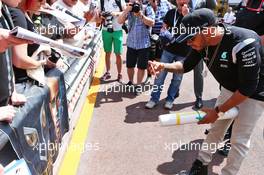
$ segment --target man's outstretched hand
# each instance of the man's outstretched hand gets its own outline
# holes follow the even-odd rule
[[[210,108],[203,108],[200,110],[206,113],[206,115],[202,120],[197,123],[199,124],[207,124],[214,123],[218,118],[219,117],[214,109]]]
[[[5,121],[9,123],[11,123],[13,119],[13,116],[14,118],[16,112],[13,106],[7,105],[9,106],[4,106],[0,107],[0,121]]]
[[[27,40],[16,38],[16,37],[11,35],[9,30],[0,28],[0,53],[4,52],[5,50],[11,46],[15,45],[24,44],[30,44],[34,42],[32,42]]]
[[[12,104],[12,105],[17,106],[22,105],[27,101],[26,97],[22,94],[20,94],[14,91],[12,94],[11,98]]]
[[[150,73],[156,77],[164,70],[164,63],[162,63],[154,61],[148,61],[148,69]]]

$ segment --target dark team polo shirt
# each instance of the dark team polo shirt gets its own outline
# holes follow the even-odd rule
[[[212,58],[217,46],[209,47],[208,52],[208,59],[205,58],[205,50],[198,52],[194,50],[188,56],[184,62],[184,71],[187,72],[193,69],[202,58],[215,78],[223,87],[233,92],[237,90],[242,94],[258,100],[264,101],[264,55],[262,50],[259,36],[255,32],[251,30],[246,29],[233,26],[225,25],[220,25],[225,28],[225,33],[214,60],[212,63]]]
[[[11,96],[14,89],[13,84],[13,72],[12,67],[11,54],[10,49],[7,49],[5,52],[1,53],[0,54],[0,96],[0,106],[5,106],[8,102],[9,97]],[[3,14],[0,18],[0,28],[9,29],[10,29],[9,23],[12,22],[6,17],[10,14],[6,14],[6,11],[2,9],[2,14]],[[2,7],[6,9],[4,5]]]

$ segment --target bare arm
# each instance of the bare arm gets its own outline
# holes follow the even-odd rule
[[[173,63],[163,63],[154,61],[150,61],[148,62],[149,64],[149,68],[148,68],[153,76],[154,75],[155,75],[160,73],[165,70],[165,71],[172,72],[180,74],[183,74],[184,72],[183,66],[182,62],[178,61]]]
[[[236,91],[227,101],[222,104],[218,106],[219,111],[221,112],[225,112],[234,107],[239,105],[249,97],[245,96],[238,91]],[[202,112],[203,111],[207,114],[202,120],[197,123],[199,124],[205,124],[214,123],[218,118],[219,117],[215,109],[206,108],[202,108]]]
[[[184,70],[182,62],[178,61],[171,63],[164,63],[164,70],[166,70],[166,71],[175,73],[182,74],[184,73]]]
[[[249,97],[245,96],[238,91],[236,91],[226,102],[219,106],[219,110],[222,112],[226,112],[227,111],[233,107],[234,107],[240,104]]]
[[[4,106],[0,107],[0,121],[5,121],[9,123],[11,123],[14,117],[16,112],[13,106],[7,105],[9,106]],[[1,173],[1,166],[0,168],[0,175]]]
[[[156,74],[159,74],[161,71],[166,70],[166,71],[175,73],[182,74],[190,71],[194,69],[194,68],[200,61],[201,60],[200,55],[198,52],[191,50],[187,55],[184,61],[185,62],[179,61],[178,61],[171,63],[167,63],[153,62],[149,61],[150,66],[152,66]]]
[[[123,13],[121,12],[112,12],[112,14],[111,12],[112,16],[119,16]]]
[[[11,98],[12,105],[20,105],[24,104],[27,100],[25,96],[22,94],[17,93],[15,87],[15,77],[13,74],[13,83],[14,89],[12,93]]]
[[[9,47],[13,45],[16,45],[28,43],[32,43],[32,42],[25,40],[17,38],[11,35],[10,36],[10,32],[9,30],[0,28],[0,53],[3,52]]]
[[[148,17],[141,13],[140,16],[140,17],[145,25],[150,26],[148,27],[153,27],[155,23],[156,22],[152,19]]]
[[[132,9],[132,6],[130,5],[128,5],[123,12],[119,15],[118,19],[118,23],[121,24],[122,24],[126,21],[128,14]]]
[[[12,59],[13,63],[17,68],[26,69],[33,69],[46,64],[46,60],[38,61],[35,60],[28,56],[27,51],[27,44],[22,44],[24,45],[18,45],[13,47],[12,50],[13,55]]]
[[[101,23],[102,21],[101,15],[99,13],[95,18],[96,23]]]

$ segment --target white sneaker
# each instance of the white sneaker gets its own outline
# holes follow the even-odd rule
[[[169,109],[169,110],[173,108],[173,102],[166,101],[164,107],[165,109]]]
[[[151,76],[149,77],[147,77],[144,83],[146,85],[150,84],[151,82]]]
[[[151,109],[155,107],[157,104],[157,103],[151,100],[147,102],[145,106],[147,109]]]

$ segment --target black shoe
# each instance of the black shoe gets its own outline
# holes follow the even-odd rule
[[[130,92],[128,93],[132,92],[133,93],[134,92],[134,88],[135,88],[132,82],[130,80],[129,82],[125,84],[125,86],[126,92]]]
[[[197,159],[196,159],[194,163],[192,165],[191,169],[188,174],[189,175],[208,175],[208,165],[203,165],[201,161]]]
[[[142,86],[140,85],[136,85],[134,88],[134,92],[136,96],[139,96],[142,92]]]
[[[208,135],[209,134],[209,130],[207,128],[204,132],[205,135]]]
[[[201,98],[197,98],[195,102],[195,108],[197,109],[201,109],[203,106],[203,102]]]
[[[218,150],[217,152],[219,152],[217,153],[225,157],[228,157],[229,151],[229,149],[226,149],[225,145],[224,147],[223,147],[219,149]]]
[[[180,93],[179,95],[179,91],[175,94],[175,98],[179,97]]]
[[[223,156],[227,157],[231,148],[230,140],[226,141],[224,146],[218,149],[218,154],[222,155]]]
[[[134,85],[133,84],[131,81],[127,81],[129,82],[125,84],[125,87],[128,88]]]
[[[144,82],[145,85],[147,85],[151,83],[151,75],[148,75],[145,81]]]

